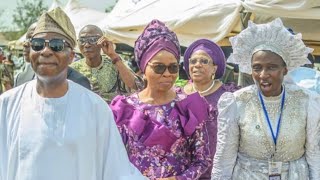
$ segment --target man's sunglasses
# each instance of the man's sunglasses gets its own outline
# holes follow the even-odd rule
[[[205,58],[190,58],[189,61],[190,64],[194,65],[198,62],[202,65],[206,65],[210,63],[210,60]]]
[[[85,43],[87,43],[91,45],[95,45],[99,39],[101,37],[97,36],[91,36],[89,37],[81,37],[78,39],[78,43],[81,45],[85,45]]]
[[[49,40],[41,38],[32,38],[30,42],[31,42],[31,48],[35,51],[40,51],[44,49],[47,43],[51,50],[55,52],[59,52],[61,51],[66,47],[64,46],[70,47],[65,40],[61,39],[53,39]]]
[[[166,70],[167,68],[170,74],[174,74],[178,73],[179,69],[179,68],[178,64],[171,64],[168,66],[165,65],[160,63],[152,64],[153,63],[148,63],[149,66],[150,64],[150,66],[156,74],[163,74]]]

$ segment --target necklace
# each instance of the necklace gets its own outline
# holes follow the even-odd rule
[[[193,82],[192,85],[192,86],[194,90],[201,94],[207,93],[208,91],[212,89],[212,88],[215,84],[215,82],[217,81],[213,80],[211,85],[210,86],[210,87],[203,91],[201,91],[197,90]]]

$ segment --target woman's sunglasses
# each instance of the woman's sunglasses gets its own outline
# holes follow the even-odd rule
[[[206,65],[210,63],[210,60],[205,58],[198,58],[200,59],[196,58],[190,58],[189,61],[190,64],[194,65],[198,62],[202,65]]]
[[[167,68],[170,74],[174,74],[178,73],[179,69],[179,68],[178,64],[171,64],[168,66],[164,65],[166,64],[156,63],[157,64],[148,63],[149,66],[150,64],[150,66],[156,74],[163,74],[166,70]]]
[[[31,48],[35,51],[40,51],[44,49],[47,43],[49,48],[53,51],[55,52],[59,52],[61,51],[66,47],[64,46],[70,47],[65,40],[61,39],[53,39],[49,40],[41,38],[32,38],[30,42],[31,42]]]

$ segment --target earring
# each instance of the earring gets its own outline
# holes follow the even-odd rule
[[[215,77],[215,72],[213,75],[212,73],[211,79],[213,79],[214,81]]]
[[[142,79],[144,84],[144,88],[147,87],[147,83],[148,84],[146,76],[143,74]]]

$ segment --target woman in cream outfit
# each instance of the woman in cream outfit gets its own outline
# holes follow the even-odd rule
[[[270,23],[257,25],[250,22],[248,28],[230,40],[233,47],[233,53],[228,61],[239,64],[240,71],[252,74],[255,84],[235,92],[223,94],[218,105],[219,112],[218,123],[218,141],[211,179],[256,180],[265,180],[269,179],[280,180],[320,180],[320,96],[292,84],[287,84],[283,80],[288,71],[308,63],[307,56],[313,50],[306,47],[301,39],[301,34],[293,35],[284,27],[280,19],[276,19]]]

